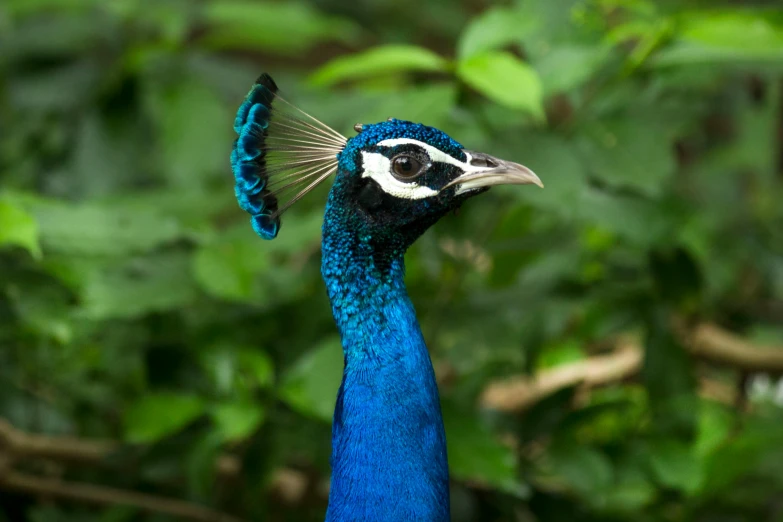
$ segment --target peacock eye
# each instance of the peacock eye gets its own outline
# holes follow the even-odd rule
[[[409,180],[414,178],[419,175],[422,169],[422,164],[414,157],[407,155],[398,155],[392,159],[392,170],[395,177],[401,180]]]

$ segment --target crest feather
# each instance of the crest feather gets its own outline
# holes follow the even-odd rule
[[[258,235],[265,239],[273,239],[279,231],[281,214],[302,197],[326,179],[337,170],[337,155],[345,146],[346,138],[318,120],[287,102],[279,95],[277,86],[270,76],[265,73],[258,78],[238,110],[234,124],[234,129],[238,136],[231,155],[231,164],[235,179],[235,193],[240,207],[251,215],[251,224]]]

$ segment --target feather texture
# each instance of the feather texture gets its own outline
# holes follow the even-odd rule
[[[253,86],[237,112],[234,129],[238,136],[231,155],[231,164],[235,179],[235,193],[240,207],[251,215],[251,224],[258,235],[265,239],[273,239],[278,234],[281,214],[316,186],[337,171],[337,155],[345,145],[346,139],[328,126],[292,105],[280,96],[276,85],[269,75],[263,73]]]
[[[330,193],[323,230],[322,272],[344,349],[345,367],[334,415],[332,443],[332,479],[326,521],[331,522],[387,522],[410,521],[447,522],[449,518],[449,497],[446,443],[435,376],[414,309],[404,285],[404,244],[379,253],[370,234],[361,234],[362,224],[345,200],[339,177]]]
[[[262,237],[272,238],[278,232],[280,212],[336,171],[324,214],[321,270],[343,347],[345,366],[335,408],[332,438],[332,474],[326,522],[448,522],[450,517],[447,451],[438,391],[430,358],[404,283],[404,254],[417,238],[442,217],[460,206],[464,200],[499,184],[542,184],[536,175],[524,166],[468,150],[439,129],[393,118],[376,124],[356,125],[357,135],[347,141],[323,124],[286,104],[267,75],[261,77],[239,111],[236,128],[239,135],[232,158],[240,204],[253,215],[254,227]],[[285,204],[277,201],[288,190],[294,194]]]

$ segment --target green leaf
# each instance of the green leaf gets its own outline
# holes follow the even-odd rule
[[[584,162],[592,173],[603,181],[613,186],[635,189],[647,195],[659,195],[664,187],[663,183],[674,174],[676,167],[672,143],[672,129],[663,123],[637,117],[633,119],[627,118],[593,123],[582,131],[578,147]]]
[[[534,69],[520,60],[510,53],[504,52],[488,52],[483,54],[475,55],[458,63],[457,73],[461,80],[499,104],[512,108],[525,111],[538,119],[544,119],[543,93],[540,79]]]
[[[311,75],[310,80],[315,85],[329,85],[348,80],[354,80],[395,73],[418,71],[445,71],[449,62],[426,48],[409,45],[385,45],[352,55],[339,57],[326,64]]]
[[[533,18],[525,16],[517,9],[498,6],[489,9],[479,16],[474,18],[462,34],[457,45],[457,56],[461,60],[482,52],[496,49],[511,43],[519,41],[534,27],[535,23]]]
[[[268,387],[272,384],[274,377],[274,367],[270,358],[266,353],[256,349],[246,348],[239,352],[239,369],[248,373],[253,379],[256,385],[262,388]]]
[[[579,361],[585,359],[586,356],[580,342],[572,338],[547,346],[538,356],[536,360],[536,370],[542,370],[552,368],[562,365]]]
[[[443,403],[443,414],[449,452],[449,466],[451,475],[461,480],[476,481],[512,493],[523,494],[524,490],[518,478],[517,461],[512,448],[503,444],[482,424],[481,420],[473,415],[467,415],[461,408]]]
[[[172,87],[161,91],[155,91],[151,97],[153,113],[157,120],[163,151],[163,165],[165,174],[176,186],[190,188],[201,185],[211,176],[222,179],[225,172],[225,151],[230,150],[233,137],[231,130],[231,118],[227,117],[228,111],[219,97],[201,81],[194,78],[189,78]],[[194,115],[199,115],[194,123]]]
[[[293,408],[301,413],[331,422],[333,416],[337,393],[342,378],[343,366],[343,352],[339,337],[330,337],[322,342],[318,347],[303,355],[283,377],[279,397]]]
[[[222,230],[219,235],[210,237],[192,258],[191,270],[195,279],[206,293],[217,298],[235,301],[250,302],[269,307],[280,301],[291,299],[302,292],[310,281],[303,276],[303,268],[291,262],[291,256],[301,255],[303,248],[313,247],[318,244],[323,211],[305,215],[289,213],[284,221],[285,233],[272,242],[261,241],[252,231],[246,219],[235,226]],[[265,277],[274,272],[275,278]]]
[[[159,393],[152,393],[142,397],[128,407],[124,415],[125,439],[132,443],[150,443],[155,442],[179,431],[204,413],[205,406],[202,400],[196,396],[170,392],[161,392]]]
[[[263,268],[268,267],[267,257],[260,252],[260,242],[248,232],[245,238],[220,239],[212,243],[202,246],[195,254],[193,258],[193,272],[195,278],[206,292],[216,297],[233,300],[245,300],[253,297],[254,281],[256,276]]]
[[[598,494],[602,495],[609,491],[613,482],[613,469],[610,461],[604,454],[590,447],[582,445],[573,440],[568,442],[558,442],[551,447],[548,457],[548,469],[556,476],[565,481],[573,490],[586,497]]]
[[[682,442],[674,440],[656,440],[651,445],[648,453],[652,470],[660,483],[668,487],[680,490],[688,494],[695,493],[699,488],[703,479],[703,469],[691,446]]]
[[[58,253],[85,255],[104,255],[121,256],[148,251],[161,244],[181,236],[183,232],[177,221],[153,208],[148,208],[144,211],[118,203],[88,203],[76,205],[53,200],[36,199],[30,203],[29,207],[39,224],[41,240],[46,248]]]
[[[731,409],[722,404],[703,401],[700,404],[700,412],[698,430],[698,435],[694,447],[694,452],[699,458],[703,458],[711,454],[720,449],[723,444],[730,439],[732,430],[736,424],[735,414]]]
[[[703,476],[704,482],[701,489],[708,498],[715,498],[732,492],[735,488],[755,475],[759,480],[752,484],[764,484],[765,480],[758,472],[767,463],[774,463],[774,455],[780,453],[780,449],[783,445],[783,431],[779,429],[779,416],[745,418],[741,430],[733,434],[719,450],[712,453],[707,457]],[[769,475],[779,477],[781,472],[778,464]],[[738,425],[734,424],[731,429],[736,429]]]
[[[6,288],[6,294],[9,301],[14,306],[15,312],[20,321],[29,327],[39,335],[48,337],[63,345],[70,343],[74,336],[73,309],[70,293],[61,286],[52,284],[50,279],[31,278],[13,283]]]
[[[680,22],[678,37],[676,43],[659,53],[654,60],[654,64],[660,66],[757,62],[780,62],[783,58],[783,28],[764,17],[761,13],[734,10],[734,11],[695,12],[683,18]]]
[[[260,426],[264,419],[265,413],[264,409],[260,405],[250,401],[236,401],[217,405],[210,413],[212,419],[224,440],[233,442],[242,440],[248,437]]]
[[[554,48],[549,51],[538,56],[533,64],[541,79],[543,90],[546,95],[569,91],[580,86],[594,75],[607,60],[609,56],[609,48],[602,46],[563,45]]]
[[[348,43],[354,42],[359,34],[359,29],[353,22],[340,18],[321,14],[306,3],[298,2],[274,2],[238,0],[209,1],[204,13],[207,25],[202,44],[208,47],[219,49],[257,49],[271,51],[284,55],[294,55],[303,51],[321,41],[333,40]]]
[[[25,248],[33,257],[37,259],[41,257],[41,250],[39,242],[39,232],[38,225],[33,216],[28,213],[22,208],[16,205],[3,197],[0,201],[0,246],[5,245],[15,245]]]
[[[580,221],[601,227],[614,233],[633,245],[642,246],[648,246],[668,242],[672,233],[677,230],[678,214],[668,208],[665,204],[659,203],[640,197],[634,197],[591,188],[584,188],[577,208]]]
[[[750,12],[728,11],[724,12],[702,12],[686,17],[681,26],[679,36],[683,40],[696,42],[710,46],[747,52],[768,53],[779,57],[783,56],[783,29],[774,25],[760,14]]]
[[[603,504],[601,507],[607,510],[615,512],[632,513],[636,512],[648,505],[655,499],[657,489],[649,478],[646,462],[642,455],[635,458],[625,458],[616,464],[615,469],[616,476],[614,485],[599,498]]]
[[[90,263],[82,263],[77,259],[66,261],[66,266],[56,268],[68,272],[64,278],[73,277],[80,289],[83,313],[91,319],[124,318],[138,317],[147,313],[176,309],[194,301],[197,296],[197,290],[188,270],[188,259],[184,254],[155,256],[144,258],[134,258],[122,263],[105,265]]]

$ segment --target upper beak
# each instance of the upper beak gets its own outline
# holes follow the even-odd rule
[[[543,189],[544,185],[537,175],[530,169],[520,164],[503,160],[486,154],[469,151],[464,151],[468,157],[469,168],[464,173],[446,185],[444,189],[457,185],[456,195],[470,190],[497,185],[518,184],[516,185],[535,184]]]

